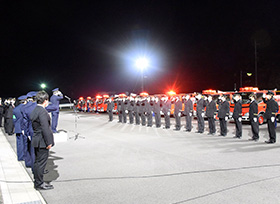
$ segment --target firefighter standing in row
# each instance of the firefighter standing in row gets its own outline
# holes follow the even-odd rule
[[[269,140],[265,142],[268,144],[272,144],[276,142],[276,130],[275,126],[276,114],[278,111],[278,107],[279,109],[277,102],[273,99],[274,93],[270,91],[269,90],[267,94],[263,94],[263,99],[264,103],[266,103],[265,117],[267,120],[269,136]]]
[[[254,94],[250,94],[249,98],[251,102],[249,108],[249,118],[251,126],[252,134],[253,135],[251,139],[248,140],[257,141],[259,140],[259,130],[258,113],[258,105],[256,101],[256,95]]]
[[[122,123],[122,99],[119,97],[119,95],[114,96],[117,97],[118,97],[120,98],[117,98],[117,108],[118,116],[119,120],[118,123]]]
[[[147,121],[147,125],[148,127],[152,127],[153,115],[153,102],[151,102],[151,97],[147,97],[147,103],[145,104],[146,106],[146,111]]]
[[[186,120],[186,130],[187,132],[191,132],[192,128],[192,121],[193,107],[193,103],[191,99],[190,100],[190,95],[188,94],[183,98],[185,99],[184,102],[184,113]]]
[[[130,99],[128,103],[129,103],[128,106],[128,107],[129,123],[132,124],[134,123],[134,110],[135,104],[134,97],[136,96],[135,94],[131,94]]]
[[[105,103],[107,103],[107,110],[109,117],[109,122],[113,121],[113,112],[115,105],[113,99],[112,101],[112,97],[111,97],[107,99],[106,99]]]
[[[180,96],[177,96],[173,98],[174,108],[174,116],[176,121],[175,128],[174,130],[179,131],[181,128],[181,116],[182,106],[182,102],[179,97]]]
[[[145,116],[146,110],[146,104],[147,102],[145,98],[143,97],[142,96],[140,108],[141,122],[142,126],[146,126],[146,114]]]
[[[233,118],[235,123],[236,129],[236,135],[233,137],[236,138],[241,139],[242,135],[242,105],[241,96],[240,94],[236,94],[236,96],[235,94],[233,98],[235,102],[235,104],[233,114]]]
[[[162,111],[164,115],[165,121],[165,129],[169,129],[170,127],[170,116],[171,102],[168,98],[168,96],[166,96],[162,98]]]
[[[160,128],[161,126],[161,111],[160,113],[161,109],[161,105],[158,97],[155,97],[154,104],[154,109],[153,111],[155,115],[155,118],[156,128]]]
[[[209,131],[208,135],[214,135],[216,133],[215,120],[216,110],[217,112],[216,102],[212,100],[212,96],[210,94],[208,97],[206,108],[206,116],[208,120]]]
[[[196,96],[197,100],[197,109],[196,111],[197,115],[198,129],[197,133],[203,133],[204,131],[204,112],[206,105],[206,101],[203,99],[201,94],[199,94]]]
[[[226,96],[224,95],[223,94],[220,98],[221,102],[220,100],[218,115],[220,124],[220,135],[222,136],[226,136],[227,134],[227,121],[229,116],[229,112],[230,108],[229,103],[226,99]]]
[[[135,116],[135,123],[136,125],[140,125],[140,107],[141,105],[140,98],[138,97],[135,98],[135,102],[134,111],[133,109]]]

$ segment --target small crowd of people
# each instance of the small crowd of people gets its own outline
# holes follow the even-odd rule
[[[161,121],[161,114],[164,114],[164,129],[170,129],[171,104],[174,104],[175,131],[179,131],[182,127],[180,118],[185,117],[185,131],[191,132],[192,128],[192,119],[196,114],[198,126],[196,133],[204,134],[205,126],[205,118],[207,118],[209,129],[209,135],[216,135],[216,126],[215,121],[218,117],[220,128],[220,136],[226,136],[228,131],[226,126],[230,116],[230,105],[225,95],[221,95],[216,102],[211,95],[207,97],[200,94],[196,94],[196,111],[192,108],[194,107],[193,102],[188,94],[182,97],[182,99],[178,96],[169,97],[167,96],[137,96],[136,94],[132,94],[128,97],[118,95],[108,98],[105,103],[107,103],[107,110],[109,117],[109,121],[113,121],[113,113],[115,109],[115,104],[117,105],[118,123],[127,123],[138,125],[152,127],[153,123],[153,117],[154,115],[156,128],[160,128],[162,124]],[[268,144],[272,144],[276,142],[276,117],[278,110],[278,103],[273,99],[274,93],[269,91],[265,94],[263,94],[263,100],[266,104],[266,110],[264,115],[268,123],[269,140],[265,142]],[[249,120],[251,125],[252,137],[248,140],[257,141],[259,140],[258,103],[256,100],[256,95],[252,93],[249,97],[250,101],[249,110]],[[233,94],[234,104],[235,102],[232,118],[234,119],[236,132],[234,138],[240,139],[242,136],[242,98],[240,94]],[[184,110],[182,108],[184,103]]]
[[[19,96],[17,102],[15,98],[8,98],[2,105],[2,101],[0,98],[0,125],[2,128],[2,116],[4,116],[4,126],[5,132],[9,135],[16,134],[16,139],[17,157],[18,161],[24,161],[27,168],[31,168],[34,175],[34,189],[44,190],[53,189],[52,185],[48,184],[43,181],[43,174],[49,172],[45,169],[49,153],[49,149],[54,145],[53,133],[57,133],[57,128],[59,113],[59,101],[63,98],[63,94],[57,88],[52,90],[53,94],[50,100],[51,103],[49,104],[49,95],[44,91],[37,92],[33,91],[29,92],[25,95]],[[52,116],[52,123],[50,120],[49,111]]]

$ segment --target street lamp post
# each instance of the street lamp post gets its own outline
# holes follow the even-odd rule
[[[141,85],[142,93],[144,90],[144,69],[146,69],[149,65],[149,60],[147,58],[143,57],[139,57],[137,60],[136,58],[135,65],[139,70],[140,68],[141,74],[141,79],[142,83]]]

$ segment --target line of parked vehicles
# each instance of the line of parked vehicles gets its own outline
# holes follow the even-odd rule
[[[151,95],[146,92],[139,93],[139,95],[133,94],[128,95],[123,93],[116,95],[109,96],[108,94],[99,95],[99,94],[94,97],[89,96],[85,98],[81,97],[75,101],[75,106],[78,111],[89,112],[107,112],[107,102],[110,97],[114,102],[115,100],[115,105],[114,112],[117,113],[117,104],[116,99],[121,98],[140,97],[138,98],[144,99],[148,97],[154,98],[157,97],[160,99],[163,97],[168,96],[171,101],[175,97],[179,97],[183,102],[185,95],[189,94],[192,101],[193,101],[193,105],[194,117],[196,114],[196,95],[199,93],[183,93],[177,94],[173,91],[170,91],[165,94],[155,94]],[[242,121],[249,121],[249,107],[250,103],[249,94],[255,93],[257,98],[255,99],[258,103],[258,116],[259,124],[263,124],[266,120],[264,113],[267,105],[263,102],[262,97],[265,92],[266,94],[268,90],[260,90],[256,87],[243,87],[236,91],[224,91],[214,90],[210,89],[202,91],[202,94],[205,98],[211,95],[213,99],[217,104],[217,111],[218,109],[218,103],[220,95],[225,95],[227,100],[230,104],[230,116],[233,114],[234,106],[233,95],[239,93],[242,97]],[[275,93],[274,98],[277,103],[280,106],[280,91],[272,90]],[[280,121],[280,108],[277,114],[277,120]],[[174,110],[174,104],[172,104],[170,113],[173,114]],[[183,104],[182,110],[184,110],[184,106]]]

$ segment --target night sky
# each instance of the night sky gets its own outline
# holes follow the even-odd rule
[[[258,84],[260,88],[265,89],[280,88],[280,0],[258,1],[184,1],[180,0],[166,1],[98,1],[64,1],[60,0],[52,1],[25,1],[2,1],[0,10],[1,14],[1,24],[0,35],[1,75],[0,84],[2,97],[13,96],[17,97],[31,91],[40,89],[39,85],[43,82],[48,86],[46,90],[49,94],[53,88],[59,87],[63,93],[73,98],[81,96],[93,96],[98,93],[107,92],[113,93],[130,92],[139,93],[141,86],[141,74],[134,64],[135,59],[139,56],[146,55],[150,61],[150,66],[145,72],[145,90],[151,93],[164,93],[172,88],[178,92],[185,93],[206,89],[233,90],[235,85],[239,88],[241,70],[243,85],[255,85],[254,39],[257,43],[258,59]],[[245,76],[247,72],[253,72],[253,77]]]

